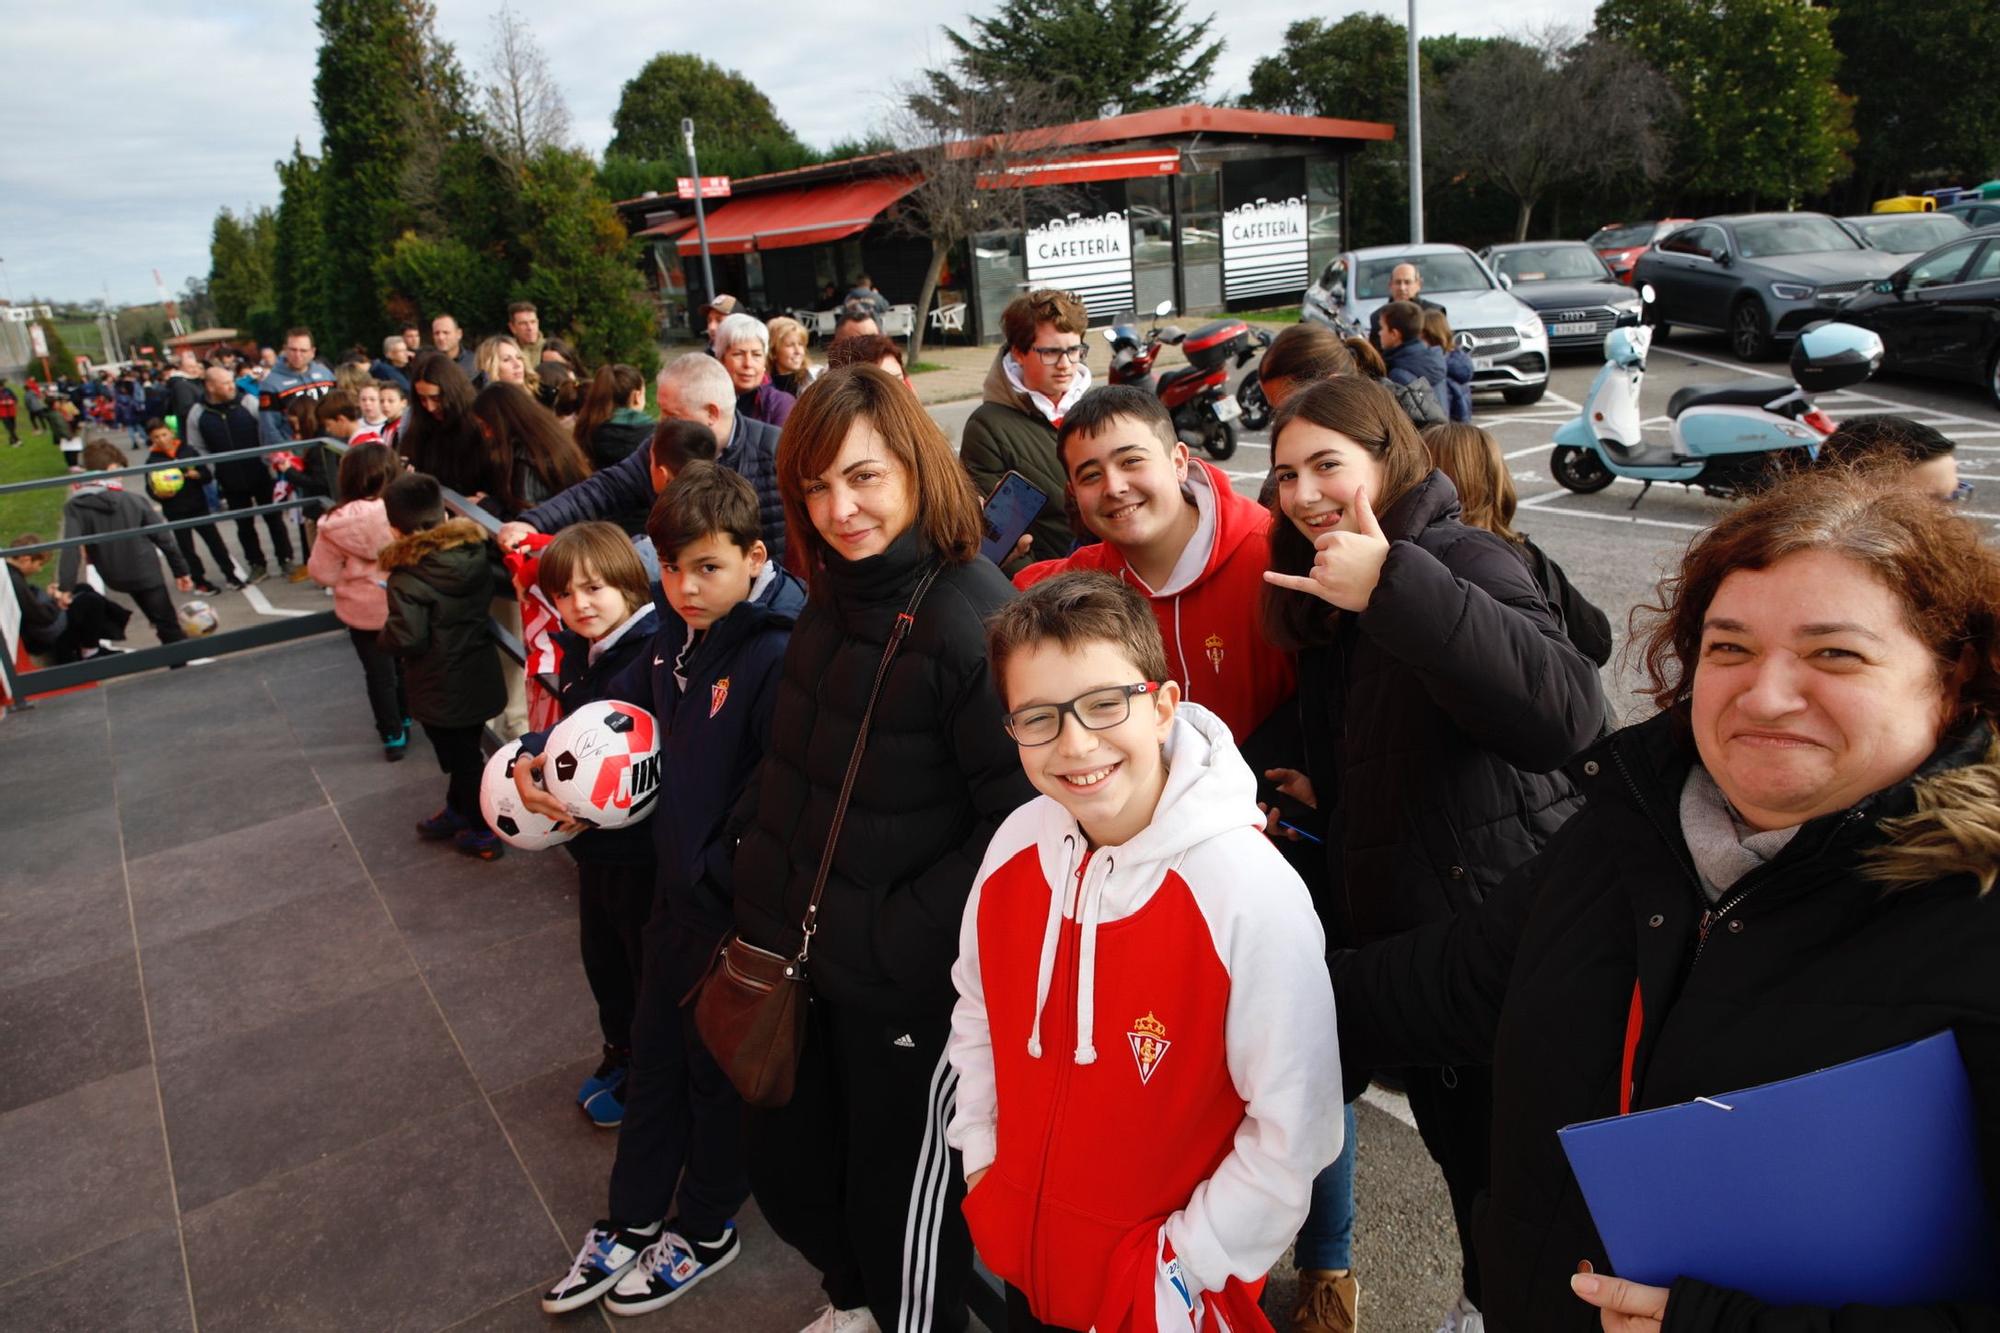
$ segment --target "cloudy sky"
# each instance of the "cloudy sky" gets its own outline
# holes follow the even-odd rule
[[[154,300],[153,268],[176,293],[190,274],[206,274],[209,230],[217,208],[274,204],[277,191],[272,165],[298,137],[311,150],[319,134],[311,96],[317,37],[307,0],[273,0],[234,7],[175,0],[98,0],[88,6],[31,6],[10,16],[0,62],[6,87],[0,114],[0,295],[134,303]],[[942,56],[937,26],[992,7],[951,0],[944,4],[829,5],[823,0],[751,0],[748,4],[672,6],[653,0],[586,0],[577,4],[525,6],[568,98],[580,143],[601,152],[622,85],[655,50],[695,51],[757,82],[801,139],[822,146],[865,131],[883,115],[888,85]],[[1378,7],[1401,15],[1403,6],[1344,2],[1308,9],[1291,0],[1236,0],[1217,29],[1228,41],[1212,91],[1218,98],[1243,90],[1253,61],[1279,47],[1285,24],[1309,11],[1329,18]],[[1557,22],[1587,26],[1592,0],[1528,0],[1503,7],[1481,0],[1421,0],[1419,23],[1426,33],[1488,34]],[[489,46],[494,0],[439,0],[440,30],[476,73]]]

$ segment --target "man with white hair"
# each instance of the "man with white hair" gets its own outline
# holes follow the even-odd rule
[[[392,334],[384,338],[382,356],[375,360],[370,367],[370,374],[373,379],[391,382],[401,387],[407,400],[411,393],[411,387],[408,371],[409,363],[414,359],[415,351],[403,334]]]
[[[763,321],[744,313],[734,313],[725,317],[718,325],[711,344],[711,353],[724,367],[734,384],[738,414],[782,428],[796,401],[795,396],[770,383],[768,374],[769,330]]]
[[[706,425],[722,445],[715,461],[745,477],[757,491],[763,540],[774,561],[782,564],[786,524],[775,471],[775,453],[780,433],[777,428],[736,411],[736,388],[728,372],[712,357],[699,352],[683,355],[662,368],[656,385],[661,418],[684,420]],[[572,524],[592,520],[622,521],[649,512],[655,496],[650,449],[636,449],[622,461],[557,494],[499,529],[496,538],[503,549],[510,549],[532,532],[553,534]]]

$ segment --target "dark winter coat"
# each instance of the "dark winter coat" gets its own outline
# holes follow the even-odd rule
[[[1365,942],[1472,909],[1512,870],[1535,855],[1578,804],[1570,781],[1557,769],[1600,735],[1605,708],[1596,670],[1565,638],[1523,562],[1501,537],[1459,523],[1456,490],[1435,470],[1379,518],[1392,544],[1367,610],[1335,617],[1333,640],[1302,651],[1298,682],[1308,767],[1327,825],[1330,936],[1344,942]]]
[[[489,620],[494,583],[483,527],[469,519],[452,519],[438,526],[403,536],[384,548],[378,559],[387,576],[388,617],[378,639],[383,648],[404,658],[407,699],[413,718],[428,725],[459,727],[477,725],[500,713],[506,705],[506,689]]]
[[[1067,557],[1078,544],[1064,504],[1067,478],[1056,451],[1056,430],[1009,381],[1004,367],[1005,350],[998,354],[983,384],[983,400],[968,418],[961,434],[960,458],[981,496],[989,498],[1009,470],[1018,472],[1050,499],[1027,530],[1033,539],[1029,556],[1002,564],[1010,577],[1033,562]]]
[[[1445,404],[1451,423],[1466,423],[1471,421],[1473,413],[1471,390],[1474,374],[1474,365],[1469,354],[1459,349],[1452,349],[1445,357],[1447,379],[1444,389]]]
[[[79,550],[84,551],[106,585],[115,589],[130,590],[162,586],[164,581],[155,552],[164,557],[175,578],[188,577],[188,566],[155,508],[138,494],[124,489],[122,482],[86,479],[75,488],[63,508],[63,535],[67,538],[143,531],[143,537],[89,543],[83,547],[68,546],[61,551],[56,585],[67,590],[75,587],[80,577]]]
[[[1398,384],[1408,384],[1420,380],[1427,382],[1439,399],[1443,401],[1448,378],[1446,358],[1441,350],[1419,340],[1411,340],[1400,344],[1384,354],[1390,380]]]
[[[209,469],[197,463],[200,453],[195,447],[184,445],[173,455],[158,449],[150,450],[145,461],[149,463],[179,463],[184,484],[176,494],[164,498],[154,497],[165,517],[171,521],[203,516],[211,512],[204,487],[209,479]],[[149,474],[146,480],[148,493],[153,494],[153,478],[160,474]]]
[[[1614,644],[1612,627],[1606,614],[1577,590],[1557,563],[1524,535],[1523,551],[1548,604],[1558,615],[1566,636],[1583,654],[1600,667],[1609,663]]]
[[[796,396],[767,381],[750,391],[736,395],[736,412],[739,417],[746,416],[782,429],[796,402]]]
[[[1976,874],[1992,874],[2000,838],[2000,752],[1984,723],[1957,730],[1912,778],[1804,826],[1784,850],[1745,877],[1712,910],[1694,871],[1679,821],[1679,794],[1696,755],[1682,720],[1664,715],[1612,735],[1573,764],[1586,804],[1544,851],[1472,913],[1335,958],[1334,970],[1342,1054],[1352,1077],[1366,1066],[1493,1061],[1495,1081],[1491,1188],[1474,1210],[1488,1328],[1497,1333],[1595,1333],[1600,1320],[1568,1287],[1580,1259],[1611,1269],[1556,1136],[1559,1127],[1620,1112],[1621,1066],[1636,983],[1641,1016],[1630,1091],[1633,1110],[1665,1106],[1797,1076],[1952,1028],[1972,1078],[1988,1195],[2000,1205],[2000,924],[2000,902],[1979,895]],[[1664,1333],[1909,1333],[2000,1328],[2000,1310],[1985,1308],[1778,1310],[1685,1278],[1672,1289]],[[1928,847],[1883,823],[1916,810],[1919,790],[1937,814]],[[1874,849],[1896,849],[1902,885],[1872,879],[1864,859]]]
[[[192,408],[204,399],[205,391],[203,379],[199,376],[190,376],[180,373],[171,373],[165,381],[166,412],[177,419],[180,437],[185,443],[189,438],[189,414]]]
[[[610,468],[634,453],[647,447],[657,426],[656,419],[632,408],[619,408],[593,431],[589,440],[588,455],[593,471]]]
[[[641,529],[654,500],[649,450],[636,450],[616,465],[602,470],[521,514],[520,519],[544,534],[553,534],[575,523],[592,520],[611,521],[635,532]],[[763,541],[772,558],[782,563],[785,546],[785,521],[782,498],[778,490],[775,459],[780,431],[766,423],[739,414],[734,415],[732,429],[715,461],[746,478],[757,492]]]
[[[185,437],[187,443],[203,453],[214,454],[256,448],[262,443],[255,400],[241,393],[228,405],[216,405],[205,398],[190,407]],[[262,456],[218,462],[212,465],[213,475],[222,491],[253,490],[270,476],[269,465]]]
[[[990,836],[1005,817],[1034,794],[1008,736],[984,651],[984,621],[1014,590],[990,561],[947,564],[927,593],[883,686],[822,904],[811,954],[811,979],[817,993],[834,1003],[886,1014],[945,1017],[955,1000],[950,977],[964,905]],[[731,822],[742,831],[734,863],[736,927],[748,942],[775,952],[794,952],[838,793],[891,625],[936,557],[914,527],[880,555],[857,561],[830,558],[796,624],[783,666],[769,754]]]
[[[652,654],[660,614],[649,605],[641,618],[592,662],[589,642],[568,629],[557,629],[551,637],[559,648],[558,699],[565,718],[587,703],[610,699],[634,703],[653,712],[653,702],[645,690],[634,691],[625,683],[628,677],[643,684],[646,678],[645,664]],[[654,811],[638,821],[616,829],[591,829],[561,845],[578,863],[640,865],[653,862],[653,826],[661,803],[656,799]],[[528,732],[520,738],[523,754],[540,755],[548,733]]]

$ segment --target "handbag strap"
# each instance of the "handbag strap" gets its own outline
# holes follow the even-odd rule
[[[929,569],[917,584],[905,609],[899,613],[893,623],[875,675],[842,783],[802,924],[802,939],[797,961],[802,968],[808,959],[811,940],[817,929],[817,914],[849,803],[865,750],[874,709],[891,662],[914,623],[915,613],[928,590],[944,567],[941,561]]]

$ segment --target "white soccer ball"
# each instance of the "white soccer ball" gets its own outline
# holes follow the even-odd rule
[[[543,750],[549,759],[541,772],[549,790],[574,817],[601,828],[618,828],[641,820],[651,813],[659,786],[658,726],[650,711],[624,701],[606,700],[585,704],[551,730]]]
[[[522,802],[514,778],[515,763],[522,757],[520,743],[517,739],[500,748],[488,761],[483,771],[480,792],[480,807],[487,824],[510,846],[524,850],[542,850],[568,841],[574,834],[558,831],[557,822],[527,808]]]

